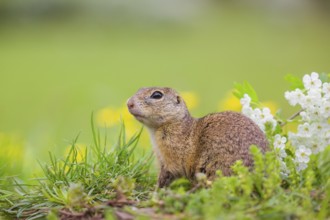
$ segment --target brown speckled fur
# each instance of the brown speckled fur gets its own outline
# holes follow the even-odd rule
[[[170,88],[151,87],[141,89],[133,96],[129,99],[127,103],[129,110],[135,117],[148,128],[150,133],[156,155],[160,164],[160,172],[158,182],[159,187],[167,186],[176,178],[184,176],[193,181],[196,173],[202,172],[206,174],[209,179],[214,178],[216,170],[221,170],[224,175],[231,175],[231,166],[236,160],[242,160],[245,166],[251,167],[253,163],[249,150],[250,145],[257,145],[264,153],[268,148],[268,142],[264,134],[252,120],[239,113],[229,111],[210,114],[198,119],[191,117],[184,102],[177,92]],[[149,96],[156,91],[163,93],[165,95],[160,99],[153,99]]]

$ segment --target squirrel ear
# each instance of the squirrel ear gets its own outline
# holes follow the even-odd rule
[[[180,104],[181,102],[181,97],[179,96],[177,96],[177,104]]]

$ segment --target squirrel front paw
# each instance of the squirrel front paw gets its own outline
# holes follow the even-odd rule
[[[162,169],[159,175],[158,180],[158,186],[161,188],[169,186],[174,179],[175,179],[174,175],[168,171],[166,171]]]

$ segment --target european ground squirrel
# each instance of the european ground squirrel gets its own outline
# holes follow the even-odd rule
[[[209,114],[201,118],[193,118],[190,114],[184,101],[176,91],[170,88],[151,87],[149,88],[142,88],[126,102],[130,112],[134,117],[148,128],[151,138],[154,150],[160,164],[160,172],[158,180],[159,187],[167,186],[175,179],[181,177],[185,177],[194,182],[196,173],[205,173],[209,179],[214,178],[216,171],[221,170],[224,175],[230,175],[232,171],[230,167],[238,160],[242,160],[244,165],[250,167],[254,164],[249,151],[250,145],[257,145],[263,153],[268,147],[268,142],[264,134],[256,124],[249,118],[239,113],[229,111],[217,113]]]

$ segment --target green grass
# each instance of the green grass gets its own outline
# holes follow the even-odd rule
[[[32,186],[13,178],[9,178],[11,184],[2,180],[0,194],[0,210],[5,218],[11,218],[38,219],[46,216],[50,219],[62,218],[95,217],[110,219],[119,215],[134,216],[139,219],[168,218],[191,219],[325,219],[330,218],[330,180],[330,148],[318,155],[312,157],[308,168],[301,173],[296,173],[294,163],[287,163],[291,172],[287,177],[281,174],[280,166],[273,151],[268,152],[264,155],[255,147],[250,148],[254,159],[254,169],[251,173],[239,160],[233,167],[234,175],[229,177],[223,177],[220,171],[214,183],[208,182],[203,174],[198,177],[198,183],[193,186],[185,179],[176,180],[168,189],[156,189],[156,177],[152,172],[150,155],[136,157],[135,151],[141,132],[130,138],[126,137],[125,128],[123,124],[116,146],[109,147],[106,141],[107,137],[103,135],[92,124],[93,144],[83,152],[76,146],[77,138],[73,141],[67,157],[60,159],[50,152],[50,162],[41,164],[43,174]]]
[[[78,137],[73,141],[69,152],[65,158],[58,158],[50,151],[49,156],[50,160],[48,164],[39,163],[43,170],[43,176],[35,179],[36,184],[28,185],[13,177],[0,182],[5,190],[0,190],[1,207],[1,211],[9,215],[23,218],[34,219],[48,214],[50,210],[58,210],[62,208],[66,208],[73,212],[85,211],[88,207],[101,205],[107,201],[115,198],[119,191],[125,195],[137,201],[147,199],[150,192],[154,187],[156,178],[150,171],[150,167],[152,160],[151,154],[141,155],[134,154],[134,150],[137,144],[142,131],[130,138],[126,138],[125,128],[124,123],[120,132],[116,146],[109,147],[107,143],[107,139],[106,135],[101,139],[100,131],[96,129],[92,122],[93,144],[83,152],[77,148],[76,144]]]

